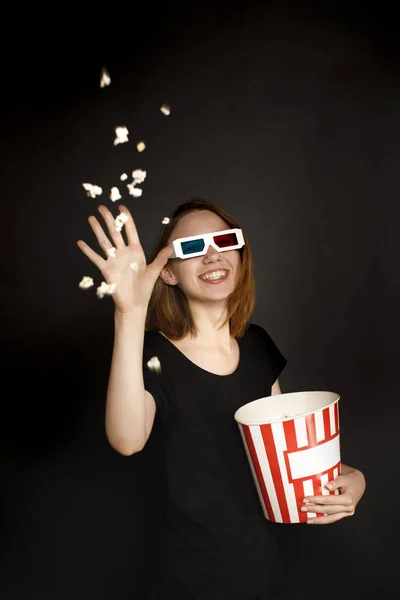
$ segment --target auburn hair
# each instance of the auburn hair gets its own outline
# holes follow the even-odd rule
[[[145,324],[145,331],[160,331],[173,340],[180,340],[189,335],[196,337],[198,331],[192,316],[187,298],[178,285],[170,286],[158,277],[149,302]],[[245,245],[239,250],[241,264],[236,287],[227,299],[227,315],[225,320],[219,328],[223,327],[229,320],[230,335],[234,337],[242,337],[249,327],[255,304],[255,283],[253,273],[253,262],[251,250],[246,236],[243,231]],[[150,257],[150,263],[154,260],[160,250],[167,246],[169,239],[180,220],[186,215],[192,212],[206,210],[214,212],[222,218],[230,228],[240,228],[238,222],[222,209],[210,202],[199,198],[194,198],[182,204],[175,209],[169,218],[169,222],[161,228],[156,238]]]

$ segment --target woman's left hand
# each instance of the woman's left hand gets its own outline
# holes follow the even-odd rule
[[[323,513],[325,516],[317,517],[313,517],[307,520],[307,524],[315,524],[320,525],[329,524],[350,516],[354,515],[357,504],[363,495],[366,487],[365,478],[361,471],[354,469],[348,468],[345,474],[342,474],[324,486],[331,491],[339,489],[341,494],[337,495],[308,496],[303,499],[304,505],[301,509],[302,512]]]

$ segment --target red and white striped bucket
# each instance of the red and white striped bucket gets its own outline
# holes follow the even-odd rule
[[[340,474],[340,449],[338,403],[340,396],[332,392],[320,391],[306,391],[269,396],[247,403],[235,412],[234,417],[238,424],[265,517],[269,520],[280,523],[299,523],[315,516],[324,516],[320,513],[300,512],[305,496],[337,494],[338,490],[330,492],[323,486]]]

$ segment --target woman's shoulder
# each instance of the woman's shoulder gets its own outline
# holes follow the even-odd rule
[[[250,323],[247,330],[246,331],[245,335],[253,339],[260,339],[266,335],[267,333],[265,329],[257,323],[251,322]]]
[[[267,330],[262,326],[256,323],[251,322],[245,335],[250,342],[254,344],[260,344],[264,347],[266,344],[269,348],[273,343],[274,344],[273,340]]]

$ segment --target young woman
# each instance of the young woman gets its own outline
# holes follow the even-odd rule
[[[179,206],[161,230],[148,266],[131,213],[125,206],[119,206],[127,218],[124,226],[127,242],[116,229],[112,213],[104,206],[98,207],[108,229],[108,236],[94,215],[88,219],[106,259],[101,257],[81,240],[77,245],[100,270],[106,282],[115,284],[115,336],[106,407],[106,433],[111,446],[122,455],[131,455],[144,449],[156,417],[163,431],[163,459],[168,500],[160,538],[160,560],[151,569],[146,598],[153,600],[258,600],[270,598],[270,584],[278,559],[273,526],[264,518],[234,414],[241,405],[261,397],[281,393],[278,378],[287,362],[266,331],[250,321],[256,299],[252,268],[252,257],[247,238],[234,218],[215,205],[198,198]],[[365,489],[365,479],[360,471],[342,464],[341,475],[329,484],[342,494],[311,497],[307,510],[327,515],[315,519],[314,524],[327,524],[352,515]],[[107,250],[116,247],[115,257],[109,257]]]

